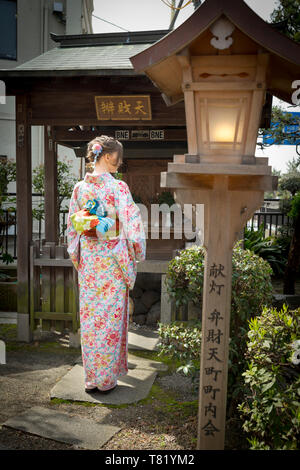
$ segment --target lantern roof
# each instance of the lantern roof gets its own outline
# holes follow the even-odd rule
[[[161,91],[166,99],[167,104],[172,104],[184,99],[182,88],[182,67],[177,57],[185,48],[191,56],[212,55],[244,55],[264,53],[270,53],[270,59],[268,67],[266,87],[268,92],[280,99],[292,104],[292,82],[300,78],[300,45],[275,29],[271,24],[266,22],[261,18],[242,0],[205,0],[185,22],[152,45],[141,52],[131,57],[130,60],[137,72],[144,72]],[[227,20],[234,26],[234,30],[229,34],[231,38],[229,47],[221,49],[214,47],[213,42],[215,34],[210,29],[216,21],[221,18]],[[219,40],[218,36],[215,41]]]

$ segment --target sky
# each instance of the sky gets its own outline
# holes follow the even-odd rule
[[[133,31],[168,29],[171,15],[171,9],[161,0],[94,0],[94,15],[111,22],[126,30]],[[276,4],[276,0],[247,0],[246,3],[259,15],[266,20],[269,20],[270,14],[273,10]],[[94,17],[93,22],[94,33],[117,32],[121,32],[122,29],[104,22]],[[176,28],[187,19],[194,11],[193,2],[182,9],[179,13],[175,25]],[[188,0],[184,0],[183,5],[187,3]],[[170,0],[165,1],[170,2]]]
[[[161,0],[94,0],[94,10],[93,14],[115,25],[109,24],[99,19],[93,17],[93,33],[121,32],[125,30],[132,31],[157,30],[168,30],[171,17],[171,9]],[[295,146],[289,145],[282,145],[278,146],[271,146],[262,151],[257,146],[256,156],[269,157],[269,163],[274,169],[279,170],[283,173],[286,171],[286,166],[287,162],[297,156]],[[258,15],[266,21],[270,21],[270,15],[278,3],[278,0],[245,0],[249,7],[255,11]],[[193,2],[180,11],[175,24],[175,28],[184,22],[194,11]],[[280,101],[274,98],[273,103],[280,106],[284,109],[291,111],[300,111],[300,107],[290,109],[288,104]],[[187,3],[188,0],[184,0],[183,5]]]

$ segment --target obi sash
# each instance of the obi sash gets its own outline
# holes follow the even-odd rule
[[[83,235],[97,239],[102,242],[106,242],[122,273],[125,283],[130,290],[133,289],[137,274],[137,263],[135,249],[132,241],[126,237],[125,233],[122,227],[120,232],[120,222],[116,213],[107,215],[101,208],[96,200],[89,200],[84,209],[74,213],[70,216],[74,228],[77,233],[68,247],[68,253],[73,262],[74,266],[78,269],[80,257],[80,236]]]

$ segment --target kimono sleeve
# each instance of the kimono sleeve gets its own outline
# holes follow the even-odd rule
[[[125,181],[119,180],[118,183],[116,198],[116,209],[118,217],[123,226],[124,234],[128,241],[133,246],[135,255],[136,261],[144,261],[146,257],[146,239],[143,221],[139,208],[133,199],[129,187]]]
[[[75,229],[72,223],[71,219],[71,215],[82,209],[79,205],[78,197],[78,193],[80,182],[78,182],[74,187],[70,200],[67,222],[66,234],[67,238],[67,251],[74,266],[78,271],[78,267],[80,260],[80,235]]]

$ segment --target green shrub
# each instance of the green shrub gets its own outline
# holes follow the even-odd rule
[[[16,162],[9,159],[0,159],[0,255],[3,262],[7,264],[12,263],[14,260],[12,256],[7,252],[4,241],[4,235],[9,226],[15,224],[16,220],[15,206],[16,204],[16,197],[12,196],[6,195],[8,188],[8,183],[16,181]]]
[[[241,374],[246,368],[244,353],[246,347],[247,321],[265,306],[271,305],[272,298],[271,267],[266,261],[249,250],[243,250],[237,243],[233,249],[232,266],[232,290],[229,359],[228,394],[231,398],[236,399],[241,391]],[[192,301],[201,306],[202,300],[204,269],[204,257],[205,251],[202,246],[192,246],[181,251],[179,255],[172,259],[168,265],[166,276],[167,291],[178,307]],[[181,334],[173,321],[170,325],[160,324],[158,331],[161,338],[161,347],[165,353],[169,350],[169,354],[178,357],[188,365],[186,371],[197,376],[200,372],[193,365],[193,360],[200,355],[201,329],[201,323],[191,326],[191,330]],[[184,350],[178,349],[178,342],[184,345]],[[180,328],[184,330],[190,327],[182,324]],[[184,366],[180,369],[184,372]]]
[[[160,338],[160,342],[158,346],[159,354],[168,355],[175,359],[179,359],[182,364],[176,371],[181,372],[185,375],[191,375],[196,389],[197,387],[197,374],[199,370],[200,362],[201,336],[201,321],[193,321],[188,324],[178,321],[174,321],[169,324],[158,323],[159,327],[158,329]]]
[[[70,164],[71,160],[66,161],[68,162],[58,160],[57,163],[57,200],[58,214],[63,210],[67,210],[68,206],[63,207],[64,200],[70,198],[72,193],[73,188],[76,182],[78,182],[78,178],[71,173],[72,166]],[[45,176],[44,165],[42,164],[33,169],[32,175],[32,183],[34,191],[44,196]],[[44,219],[45,215],[44,202],[45,204],[44,197],[41,202],[37,203],[35,208],[32,211],[33,218],[40,221]],[[66,228],[66,224],[60,225],[60,218],[58,218],[59,230],[59,236],[63,235]]]
[[[241,248],[239,242],[234,246],[232,260],[232,291],[231,314],[231,330],[232,336],[239,334],[241,325],[246,328],[246,320],[261,311],[262,307],[266,305],[271,305],[272,297],[272,287],[271,278],[272,270],[269,263],[249,250],[245,250]],[[166,276],[166,283],[167,291],[170,296],[175,302],[176,306],[184,305],[191,301],[199,305],[202,303],[202,298],[204,271],[204,259],[205,251],[204,247],[195,245],[181,251],[179,255],[173,258],[168,265]]]
[[[254,230],[246,228],[244,230],[244,248],[249,249],[264,259],[269,262],[269,263],[272,268],[274,275],[282,275],[287,261],[287,257],[285,248],[281,246],[280,240],[277,243],[276,237],[268,236],[270,237],[265,237],[265,231],[264,224],[261,224],[258,230]]]
[[[244,401],[237,406],[244,422],[243,429],[250,434],[249,441],[252,449],[300,449],[300,437],[300,308],[290,312],[285,304],[280,312],[272,308],[264,308],[261,316],[253,318],[249,321],[249,327],[247,349],[244,357],[249,361],[247,370],[243,373],[244,379]]]
[[[300,190],[294,197],[291,204],[291,208],[288,214],[291,218],[295,219],[299,216],[300,212]]]

